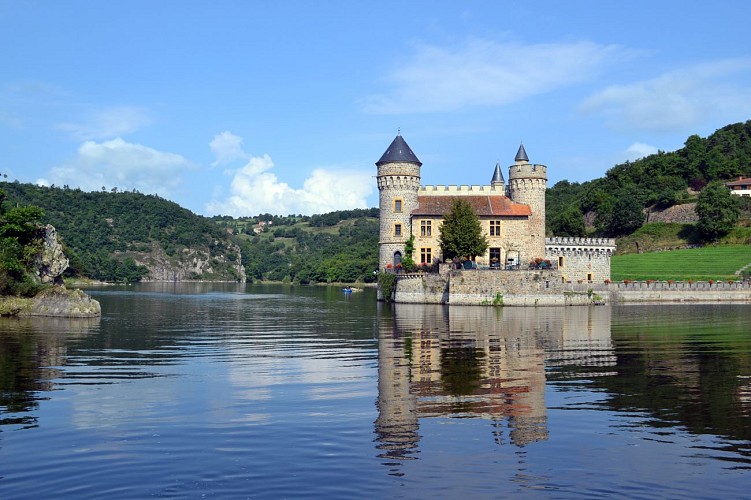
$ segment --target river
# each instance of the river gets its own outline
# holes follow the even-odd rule
[[[748,305],[669,305],[530,308],[378,304],[371,288],[345,295],[340,288],[187,283],[147,284],[86,290],[102,304],[103,316],[94,320],[0,319],[0,498],[503,498],[740,498],[748,495],[751,471],[751,309]]]

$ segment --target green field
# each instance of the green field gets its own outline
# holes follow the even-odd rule
[[[699,248],[637,254],[616,255],[611,258],[611,274],[613,281],[621,281],[625,279],[643,281],[648,279],[685,281],[690,279],[706,281],[710,279],[719,280],[737,280],[742,278],[734,273],[751,263],[751,245],[719,245]]]

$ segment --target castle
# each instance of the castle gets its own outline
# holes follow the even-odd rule
[[[379,269],[397,268],[405,254],[405,243],[414,235],[414,262],[428,264],[443,261],[439,240],[441,224],[445,215],[450,211],[455,198],[460,197],[471,205],[479,219],[489,244],[485,254],[476,257],[477,268],[508,270],[527,269],[530,263],[536,260],[550,260],[549,268],[557,271],[556,279],[565,283],[573,281],[602,282],[610,279],[610,258],[615,249],[615,240],[603,238],[545,238],[545,194],[547,187],[547,166],[530,163],[524,146],[520,145],[512,165],[508,168],[508,184],[505,183],[500,164],[496,165],[489,185],[465,185],[427,186],[421,185],[421,162],[399,133],[376,163],[380,214],[379,257]]]

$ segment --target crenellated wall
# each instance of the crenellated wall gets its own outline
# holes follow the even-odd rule
[[[562,280],[573,282],[581,280],[591,282],[602,282],[610,277],[610,260],[616,248],[615,239],[605,238],[558,237],[545,238],[545,255],[547,259],[551,260],[560,272]]]
[[[442,196],[483,195],[505,195],[505,187],[501,186],[479,185],[427,185],[421,187],[419,191],[420,195]]]

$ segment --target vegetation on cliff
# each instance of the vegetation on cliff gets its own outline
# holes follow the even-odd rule
[[[37,235],[43,212],[38,206],[18,206],[7,208],[6,193],[0,190],[0,295],[25,296],[29,297],[34,295],[41,289],[41,285],[34,280],[31,268],[35,256],[40,249]]]
[[[197,215],[173,202],[151,195],[146,195],[135,192],[85,192],[79,189],[47,187],[18,183],[0,183],[0,187],[7,192],[9,201],[23,205],[33,204],[44,209],[46,220],[55,226],[66,247],[66,253],[70,259],[70,267],[66,272],[66,276],[82,276],[105,281],[140,281],[150,270],[136,261],[154,252],[154,245],[162,250],[167,259],[179,261],[184,250],[199,247],[205,249],[208,259],[223,257],[217,261],[238,261],[239,256],[226,232],[211,220]],[[217,273],[219,278],[232,276],[229,270]]]

